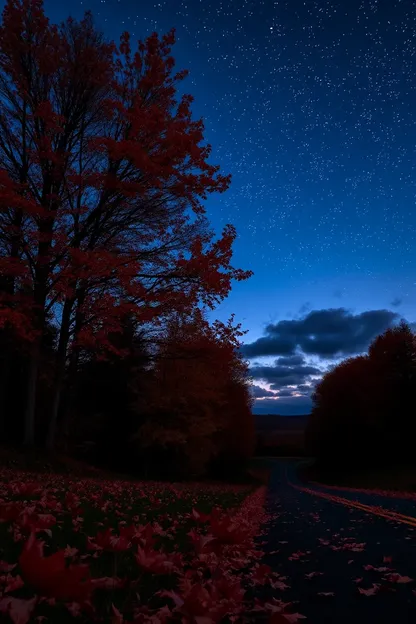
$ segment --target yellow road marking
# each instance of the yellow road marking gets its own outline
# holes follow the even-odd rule
[[[365,512],[411,526],[416,527],[416,518],[414,517],[399,513],[400,512],[390,511],[378,506],[372,506],[361,503],[357,501],[353,501],[339,496],[327,494],[319,491],[304,487],[295,485],[289,481],[286,473],[286,479],[289,485],[295,489],[317,496],[324,498],[333,502],[339,503],[345,506],[355,508]]]

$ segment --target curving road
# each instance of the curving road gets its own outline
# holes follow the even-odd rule
[[[294,603],[291,610],[307,617],[304,624],[389,624],[416,623],[416,501],[365,493],[359,493],[302,483],[296,476],[296,461],[275,460],[268,493],[268,512],[273,515],[262,547],[267,553],[263,561],[280,574],[282,583],[273,589],[266,586],[262,589],[263,598],[275,598]]]

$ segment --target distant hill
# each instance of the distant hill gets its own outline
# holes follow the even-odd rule
[[[307,421],[310,415],[296,416],[286,416],[271,414],[266,415],[255,415],[255,419],[257,438],[257,455],[274,455],[278,456],[291,455],[303,455],[305,451],[305,432]]]
[[[288,430],[305,431],[307,420],[310,415],[292,416],[285,416],[273,414],[263,415],[254,414],[257,432],[281,430],[288,431]]]

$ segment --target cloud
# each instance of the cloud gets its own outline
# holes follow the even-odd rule
[[[297,390],[300,391],[309,391],[312,389],[313,385],[305,384],[300,384],[297,386]]]
[[[354,355],[365,351],[374,338],[399,321],[399,315],[393,311],[385,310],[374,310],[356,314],[344,308],[313,310],[301,319],[283,320],[265,327],[265,335],[252,343],[242,346],[242,352],[244,356],[250,358],[275,355],[288,356],[297,356],[296,351],[300,349],[303,353],[329,359]]]
[[[279,389],[279,392],[278,396],[281,397],[289,397],[293,396],[294,391],[288,388],[284,389]]]
[[[402,303],[403,301],[404,300],[396,296],[391,303],[391,306],[395,307],[399,307]]]
[[[268,337],[262,337],[250,344],[242,345],[241,351],[244,356],[250,358],[255,357],[279,355],[292,355],[294,351],[295,346],[292,339],[285,340],[281,338],[277,343],[276,339],[272,340]]]
[[[257,385],[253,384],[250,388],[252,395],[256,398],[271,397],[276,396],[276,394],[268,390],[264,389]]]
[[[265,390],[253,384],[252,390],[256,400],[252,410],[256,413],[276,413],[288,415],[305,414],[310,412],[312,405],[311,395],[314,389],[315,381],[312,377],[322,375],[322,370],[316,367],[305,364],[303,356],[296,355],[289,357],[284,357],[276,359],[273,366],[256,365],[249,370],[253,379],[260,379],[270,384],[270,391]]]
[[[296,390],[296,392],[302,393],[303,395],[307,396],[311,395],[313,391],[314,391],[316,386],[320,381],[320,379],[312,379],[314,380],[310,380],[308,384],[301,384],[297,385]]]
[[[285,357],[281,357],[276,360],[276,364],[283,366],[299,366],[303,364],[305,360],[303,355],[299,354],[294,355]]]
[[[253,378],[263,380],[270,384],[272,390],[277,390],[289,386],[303,384],[309,380],[310,376],[323,374],[321,370],[315,367],[307,365],[288,366],[280,364],[279,359],[277,359],[274,366],[255,366],[250,369],[250,373]]]

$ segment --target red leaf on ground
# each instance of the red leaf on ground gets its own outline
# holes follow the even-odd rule
[[[379,592],[380,586],[377,584],[373,584],[373,587],[369,589],[360,588],[360,586],[358,589],[359,593],[366,596],[372,596]]]
[[[272,586],[275,590],[276,589],[284,590],[289,588],[290,587],[283,582],[278,580],[279,581],[276,581],[270,582],[271,588]]]
[[[27,600],[10,597],[4,598],[0,601],[0,611],[4,613],[8,613],[10,618],[14,624],[28,624],[38,599],[36,595],[33,599]]]
[[[82,601],[87,599],[91,592],[92,587],[89,581],[89,568],[84,564],[66,567],[65,556],[65,550],[61,550],[45,558],[43,552],[44,542],[37,540],[33,532],[25,544],[19,559],[19,563],[23,579],[40,593],[45,596],[66,600]]]
[[[305,574],[305,578],[310,579],[311,579],[316,576],[322,576],[323,574],[322,572],[312,571],[312,572]]]
[[[395,583],[404,584],[409,583],[414,581],[415,580],[407,576],[401,576],[401,575],[397,573],[393,573],[386,576],[386,579],[391,582]]]
[[[155,574],[166,574],[174,572],[177,570],[177,566],[181,564],[181,557],[180,553],[169,555],[160,551],[156,551],[148,549],[146,550],[138,546],[137,549],[136,560],[139,566],[144,569]]]
[[[291,614],[279,613],[273,613],[269,620],[269,624],[285,624],[289,623],[294,624],[300,620],[306,619],[306,616],[298,613]]]
[[[7,573],[13,570],[17,565],[18,564],[9,564],[6,562],[2,560],[0,560],[0,572],[5,572]]]

